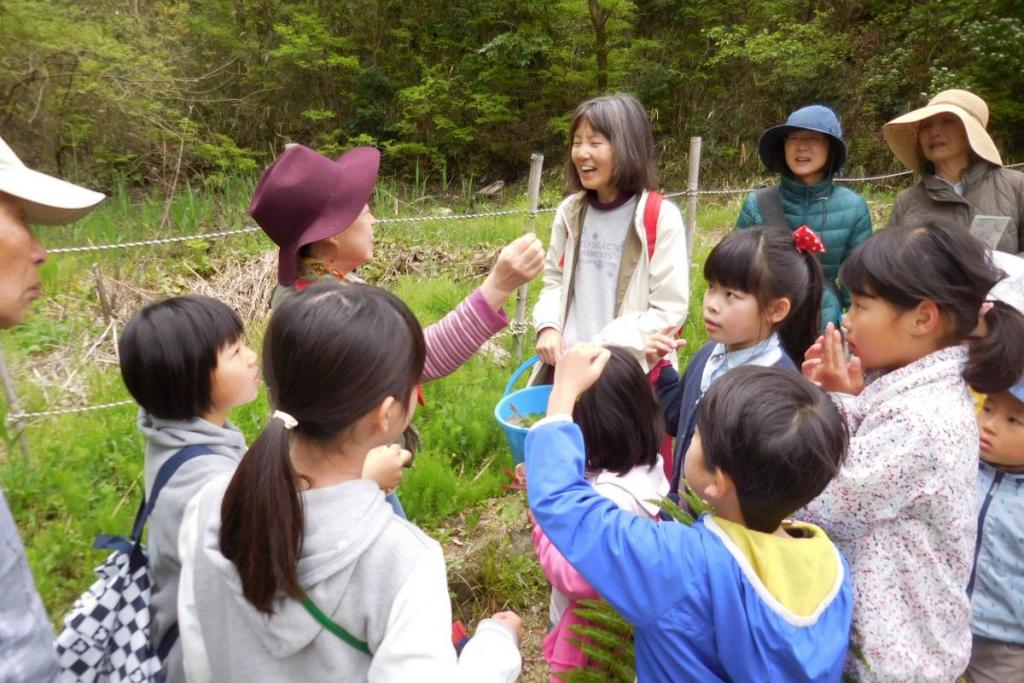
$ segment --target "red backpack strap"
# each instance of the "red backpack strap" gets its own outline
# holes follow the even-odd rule
[[[652,190],[648,194],[647,201],[645,207],[643,221],[645,229],[647,242],[647,248],[649,260],[653,258],[653,254],[655,249],[657,234],[657,224],[661,205],[664,198],[660,193]]]

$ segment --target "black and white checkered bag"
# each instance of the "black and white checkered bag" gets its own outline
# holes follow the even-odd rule
[[[149,501],[142,500],[129,537],[99,535],[94,544],[94,548],[114,550],[96,570],[98,579],[77,601],[64,620],[64,627],[56,638],[55,647],[61,670],[58,680],[62,682],[79,681],[85,683],[164,683],[162,662],[176,641],[178,634],[177,623],[172,626],[156,649],[151,645],[151,580],[145,548],[141,541],[143,530],[160,491],[178,468],[191,458],[210,453],[207,449],[192,446],[180,450],[163,465],[157,475]]]

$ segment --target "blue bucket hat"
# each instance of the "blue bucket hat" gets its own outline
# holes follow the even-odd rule
[[[834,111],[824,105],[809,105],[792,112],[785,123],[768,128],[761,136],[758,143],[759,156],[766,167],[773,172],[782,173],[787,170],[783,146],[785,137],[788,133],[798,130],[807,130],[821,133],[830,138],[830,165],[827,169],[827,175],[831,176],[839,172],[845,163],[847,151],[842,135],[842,129],[838,118]]]

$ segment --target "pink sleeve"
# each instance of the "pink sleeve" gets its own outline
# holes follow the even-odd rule
[[[508,317],[503,308],[495,312],[477,289],[441,320],[425,329],[426,357],[422,381],[427,382],[449,375],[469,359],[488,339],[508,324]]]
[[[589,584],[571,565],[543,532],[539,526],[535,525],[532,534],[532,539],[542,570],[552,586],[573,600],[601,598],[598,594]]]

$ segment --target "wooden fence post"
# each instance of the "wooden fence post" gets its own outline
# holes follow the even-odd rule
[[[98,263],[95,262],[91,265],[102,313],[108,326],[114,318],[111,303],[104,285],[102,276]]]
[[[702,144],[702,137],[690,137],[689,156],[689,166],[687,187],[688,197],[686,217],[686,238],[688,254],[692,251],[693,238],[696,230],[697,222],[699,176]]]
[[[0,347],[0,377],[6,397],[8,405],[8,416],[12,414],[16,415],[22,413],[22,408],[21,403],[17,395],[13,379],[8,369],[2,347]],[[18,421],[14,421],[13,426],[20,449],[24,457],[28,457],[29,453],[27,443],[25,440],[21,426]]]
[[[530,216],[528,225],[530,230],[536,231],[536,219],[539,206],[539,199],[542,168],[543,170],[544,155],[535,151],[531,156],[531,164],[528,185],[528,196]],[[528,295],[528,285],[522,285],[517,292],[517,302],[515,319],[517,329],[524,330],[527,299]],[[517,360],[522,360],[522,342],[525,331],[515,334],[515,355]]]

